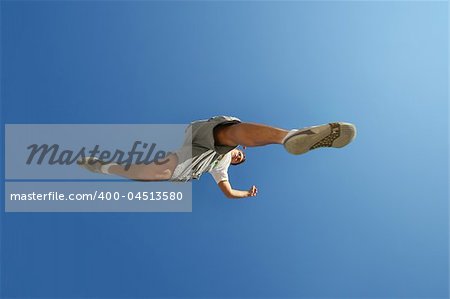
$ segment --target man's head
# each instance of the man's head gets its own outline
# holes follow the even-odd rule
[[[244,162],[246,158],[245,153],[240,149],[233,149],[231,152],[231,165],[238,165]]]

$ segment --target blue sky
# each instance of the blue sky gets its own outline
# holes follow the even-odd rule
[[[448,34],[447,2],[130,2],[25,2],[7,1],[1,3],[2,64],[1,75],[2,123],[184,123],[217,115],[234,115],[245,121],[266,123],[289,129],[335,121],[355,122],[359,133],[354,143],[342,150],[326,149],[292,157],[277,145],[247,150],[248,162],[229,171],[232,185],[243,190],[254,184],[259,187],[258,198],[230,201],[222,195],[211,177],[205,176],[193,185],[193,213],[1,213],[1,297],[76,298],[74,297],[121,298],[197,297],[394,298],[448,298]]]

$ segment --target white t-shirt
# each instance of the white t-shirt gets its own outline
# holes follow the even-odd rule
[[[231,163],[231,152],[226,153],[221,159],[217,161],[215,165],[213,166],[209,172],[213,177],[217,184],[218,183],[222,181],[227,180],[228,180],[228,169]]]

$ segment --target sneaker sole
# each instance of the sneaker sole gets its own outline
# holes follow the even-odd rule
[[[303,154],[311,150],[323,147],[328,147],[341,148],[351,143],[356,136],[356,128],[353,124],[341,122],[337,122],[318,126],[311,127],[300,130],[295,134],[285,141],[284,146],[287,151],[292,154],[297,155]]]

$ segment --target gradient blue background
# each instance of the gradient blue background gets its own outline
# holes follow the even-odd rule
[[[248,150],[248,162],[230,170],[231,184],[244,190],[256,183],[259,197],[237,201],[226,200],[209,175],[194,183],[193,213],[1,213],[1,298],[52,298],[263,297],[347,298],[448,297],[448,154],[447,97],[448,37],[447,2],[143,2],[1,2],[2,123],[184,123],[220,114],[237,116],[243,120],[293,128],[340,120],[356,123],[360,132],[354,143],[342,150],[325,149],[302,156],[288,156],[280,145]]]

